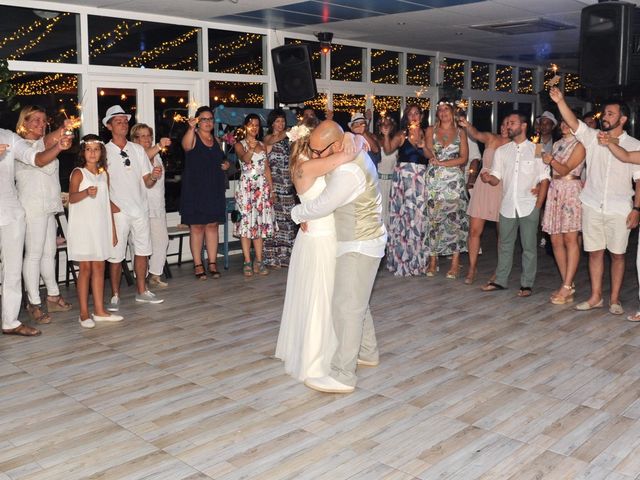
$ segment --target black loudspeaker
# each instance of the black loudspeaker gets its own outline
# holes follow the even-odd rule
[[[580,80],[582,84],[594,88],[624,86],[640,80],[640,58],[638,50],[638,20],[640,16],[634,5],[626,2],[611,1],[592,5],[583,9],[581,15],[580,48]]]
[[[300,103],[314,98],[317,93],[316,83],[311,66],[309,51],[307,45],[286,45],[272,49],[271,53],[278,94],[279,102],[286,104],[293,104]]]

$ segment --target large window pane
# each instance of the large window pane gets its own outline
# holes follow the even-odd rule
[[[66,12],[48,11],[14,7],[1,5],[0,10],[0,57],[9,60],[40,61],[56,63],[78,63],[77,36],[77,28],[79,15]]]
[[[460,59],[450,58],[443,58],[444,74],[443,85],[446,87],[453,87],[459,89],[464,88],[464,81],[465,61]]]
[[[371,52],[371,82],[375,83],[394,84],[399,84],[399,53],[391,51],[372,49]]]
[[[518,81],[518,94],[534,94],[534,85],[533,76],[534,74],[532,69],[528,68],[521,67],[519,70]]]
[[[373,121],[377,124],[381,117],[392,117],[397,123],[400,121],[401,97],[391,96],[376,96],[373,98],[374,112],[374,116]]]
[[[89,45],[90,62],[95,65],[119,66],[126,67],[194,71],[198,70],[198,43],[200,35],[200,29],[198,28],[144,21],[122,19],[89,15],[88,20],[90,40]]]
[[[408,53],[407,55],[406,80],[406,85],[430,86],[432,57],[424,55]]]
[[[345,81],[362,81],[362,61],[363,49],[358,47],[339,45],[333,45],[331,53],[331,79]]]
[[[264,85],[260,83],[228,82],[217,82],[211,81],[209,84],[210,107],[214,108],[219,105],[225,105],[225,107],[252,107],[263,108],[264,104]]]
[[[577,74],[567,73],[563,76],[565,81],[564,88],[565,95],[570,96],[579,96],[584,95],[584,90],[580,82],[580,78]]]
[[[350,120],[352,113],[356,112],[360,112],[364,113],[366,105],[366,97],[363,95],[341,94],[333,94],[333,102],[334,120],[342,126],[346,130],[348,129],[347,125]]]
[[[10,81],[15,96],[11,105],[6,102],[0,103],[0,128],[15,131],[20,108],[29,105],[38,105],[46,110],[48,119],[48,131],[58,128],[67,117],[80,116],[81,110],[78,106],[78,79],[76,75],[26,72],[12,72]],[[58,156],[60,163],[60,180],[63,191],[68,191],[69,179],[71,172],[75,166],[75,161],[77,157],[77,139],[80,133],[75,129],[76,140],[75,145],[71,150],[61,152]]]
[[[320,46],[319,42],[308,41],[288,38],[285,39],[285,44],[302,44],[307,45],[310,55],[311,67],[315,78],[318,79],[322,78],[322,55],[320,50]]]
[[[264,71],[263,48],[264,35],[249,33],[237,32],[213,29],[209,29],[208,33],[209,39],[209,72],[215,72],[241,74],[249,74],[262,75]]]
[[[471,62],[471,88],[475,90],[487,91],[489,90],[490,74],[490,66],[488,63],[476,62]]]
[[[472,114],[473,118],[472,123],[476,129],[482,132],[493,132],[492,123],[492,112],[493,102],[489,101],[476,101],[478,100],[472,102]]]
[[[495,90],[503,92],[512,92],[513,84],[513,67],[508,65],[496,65],[496,71]]]
[[[498,110],[498,120],[497,124],[500,125],[505,116],[506,116],[512,112],[514,108],[513,103],[514,102],[509,102],[499,101],[497,106]]]

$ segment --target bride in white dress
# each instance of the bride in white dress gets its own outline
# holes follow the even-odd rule
[[[325,217],[307,222],[305,232],[302,227],[297,234],[290,259],[284,305],[280,329],[276,348],[275,357],[283,360],[286,372],[302,382],[308,377],[326,376],[330,369],[330,362],[337,345],[331,317],[331,301],[333,293],[336,253],[336,237],[334,220],[332,214]],[[310,129],[304,125],[292,128],[288,138],[293,142],[290,160],[291,176],[300,200],[303,204],[316,198],[325,188],[324,175],[337,167],[354,159],[365,143],[359,138],[347,133],[343,142],[342,152],[324,158],[312,159],[308,144]]]

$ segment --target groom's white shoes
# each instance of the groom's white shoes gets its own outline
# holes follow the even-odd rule
[[[350,393],[354,391],[355,387],[344,384],[329,376],[322,377],[310,377],[305,380],[304,384],[308,387],[317,391],[328,393]]]

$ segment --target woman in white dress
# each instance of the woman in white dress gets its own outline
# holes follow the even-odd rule
[[[283,312],[275,356],[284,361],[285,371],[302,382],[307,378],[328,375],[330,362],[337,345],[331,317],[331,301],[335,274],[336,236],[333,214],[310,222],[299,230],[291,253]],[[306,203],[316,198],[325,188],[324,175],[342,164],[354,159],[365,143],[359,138],[347,133],[343,142],[342,152],[327,157],[310,160],[311,152],[308,144],[310,129],[304,124],[292,128],[288,135],[293,143],[290,160],[291,177],[301,202]]]

